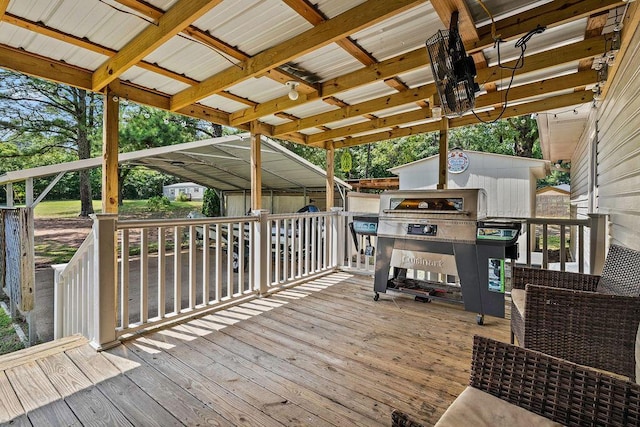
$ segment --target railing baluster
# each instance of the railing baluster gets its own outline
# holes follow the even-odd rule
[[[564,224],[560,224],[560,269],[561,271],[565,271],[566,255],[566,239],[565,234],[566,230]]]
[[[140,322],[143,324],[147,322],[148,318],[148,260],[149,256],[148,237],[148,228],[142,228],[140,234]]]
[[[182,303],[181,301],[182,297],[182,263],[181,250],[182,226],[175,226],[174,229],[174,313],[178,315],[181,311]]]
[[[230,299],[233,295],[233,286],[234,274],[233,269],[234,245],[233,228],[233,224],[229,223],[227,226],[227,290],[226,297]]]
[[[157,314],[161,319],[165,317],[166,293],[166,233],[165,228],[158,227],[158,238],[157,245],[158,243],[157,282],[157,297],[158,295],[157,304],[158,307]]]
[[[202,230],[202,250],[203,254],[202,258],[203,262],[202,269],[202,280],[203,304],[205,305],[209,304],[210,300],[210,264],[209,231],[209,224],[204,224]]]
[[[215,299],[218,303],[222,300],[223,286],[223,279],[222,275],[223,271],[223,259],[222,254],[223,250],[222,241],[222,224],[215,224],[216,240],[215,244],[216,260],[216,294]]]
[[[130,242],[129,235],[129,229],[121,230],[121,268],[120,291],[120,323],[121,327],[126,327],[129,323],[129,266],[130,266],[129,259]]]
[[[196,232],[195,225],[190,225],[189,228],[189,308],[194,309],[197,303],[196,300],[196,288],[197,284],[196,279],[196,265],[197,259]]]

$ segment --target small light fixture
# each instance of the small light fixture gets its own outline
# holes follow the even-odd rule
[[[299,82],[293,81],[289,81],[285,83],[289,90],[288,95],[289,99],[293,100],[294,101],[298,99],[299,95],[297,91],[297,87],[299,86]]]
[[[562,167],[562,159],[560,159],[556,161],[555,165],[554,165],[556,169],[561,169]]]
[[[435,106],[431,108],[432,114],[432,118],[437,119],[441,119],[442,117],[442,108],[439,106]]]

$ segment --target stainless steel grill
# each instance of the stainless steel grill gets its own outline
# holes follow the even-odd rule
[[[483,324],[485,314],[504,317],[504,256],[513,256],[513,250],[520,228],[520,223],[486,221],[486,193],[481,189],[458,189],[454,190],[425,190],[389,191],[381,194],[380,204],[374,289],[376,301],[380,292],[392,291],[409,293],[424,301],[439,299],[463,303],[466,310],[478,312],[478,324]]]

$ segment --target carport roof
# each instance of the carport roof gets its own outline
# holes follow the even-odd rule
[[[235,135],[119,154],[119,164],[143,166],[175,176],[187,181],[224,191],[251,190],[250,145],[250,134],[245,134]],[[272,140],[264,137],[261,144],[262,184],[265,190],[291,190],[305,188],[326,188],[326,172]],[[69,172],[98,167],[102,165],[102,157],[94,158],[9,172],[0,176],[0,185]],[[349,189],[350,185],[339,179],[335,179],[336,185]]]

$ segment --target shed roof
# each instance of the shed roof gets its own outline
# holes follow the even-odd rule
[[[246,134],[235,135],[119,154],[119,163],[124,164],[145,166],[207,187],[225,191],[251,190],[250,153],[250,136]],[[261,146],[262,170],[262,185],[265,190],[290,190],[304,188],[326,188],[326,172],[320,168],[268,138],[263,136]],[[102,163],[102,157],[94,158],[10,172],[0,176],[0,185],[67,172],[100,167]],[[350,185],[336,177],[336,185],[350,189]]]
[[[463,150],[467,155],[474,156],[480,156],[501,158],[519,168],[528,167],[532,170],[537,178],[542,178],[546,175],[550,168],[549,161],[545,160],[491,153],[468,150]],[[439,155],[435,155],[389,169],[388,170],[397,176],[406,169],[431,162],[439,162]]]

